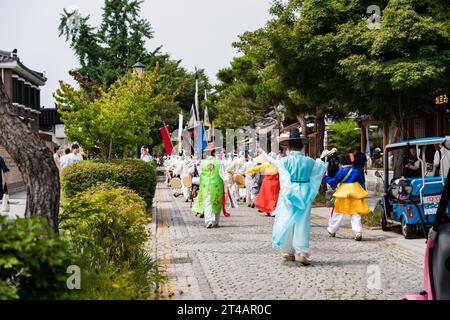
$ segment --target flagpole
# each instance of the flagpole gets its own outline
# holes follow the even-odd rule
[[[195,105],[197,116],[199,118],[195,119],[200,122],[199,102],[199,81],[197,67],[195,67]]]
[[[182,151],[182,138],[183,122],[183,115],[181,112],[179,115],[179,131],[178,135],[179,143],[179,155]]]

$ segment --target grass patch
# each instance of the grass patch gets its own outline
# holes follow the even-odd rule
[[[323,194],[318,194],[314,200],[312,206],[313,208],[318,207],[326,207],[326,195],[325,193]]]
[[[381,227],[381,210],[374,210],[367,214],[362,216],[362,222],[364,226],[369,227],[375,228],[376,227]]]

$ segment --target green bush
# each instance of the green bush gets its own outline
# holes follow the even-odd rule
[[[134,260],[132,267],[125,264],[119,267],[114,264],[103,265],[101,269],[97,268],[92,268],[88,263],[88,259],[81,263],[81,290],[73,290],[67,298],[72,299],[125,300],[145,300],[152,299],[157,297],[155,293],[156,284],[163,282],[165,278],[157,272],[157,265],[151,258],[144,254],[138,254]]]
[[[92,187],[97,186],[102,183],[106,183],[123,186],[135,191],[138,195],[144,199],[147,205],[147,209],[151,207],[156,188],[156,169],[154,163],[147,163],[141,160],[116,160],[111,162],[89,161],[82,161],[66,167],[62,173],[62,185],[65,197],[70,198],[74,197],[76,194],[84,192]]]
[[[146,226],[150,220],[146,212],[145,203],[134,191],[123,187],[112,187],[105,183],[100,186],[94,187],[69,199],[63,206],[61,217],[60,228],[70,239],[76,253],[82,257],[80,264],[83,279],[82,290],[72,292],[72,298],[81,299],[85,298],[106,299],[147,299],[152,297],[151,288],[165,279],[159,272],[156,263],[147,255],[145,246],[150,237],[150,233]]]
[[[0,299],[54,299],[62,297],[68,290],[66,284],[67,276],[67,267],[77,263],[77,258],[70,250],[68,243],[55,234],[45,219],[35,217],[31,218],[20,218],[12,220],[0,215]]]
[[[115,188],[105,186],[100,188],[93,188],[70,199],[64,205],[60,220],[60,228],[68,231],[71,240],[75,247],[79,248],[84,252],[90,252],[96,261],[91,262],[95,265],[101,265],[113,262],[118,263],[129,261],[133,253],[141,250],[143,246],[149,237],[149,233],[146,228],[148,216],[145,209],[145,202],[133,191],[122,187]]]

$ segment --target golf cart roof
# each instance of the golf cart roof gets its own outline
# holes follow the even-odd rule
[[[408,146],[415,146],[430,145],[439,144],[445,141],[447,137],[428,137],[426,138],[420,138],[418,139],[401,141],[390,144],[386,146],[386,149],[394,149],[403,147]]]

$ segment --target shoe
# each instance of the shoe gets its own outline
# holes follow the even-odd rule
[[[276,215],[272,213],[273,214],[270,214],[271,217],[275,217]]]
[[[211,222],[209,222],[206,227],[208,229],[214,228],[213,227],[213,223]]]
[[[199,218],[203,219],[204,218],[204,214],[200,214],[199,217]]]
[[[253,204],[252,203],[251,208],[255,208],[255,206],[257,205]]]
[[[357,241],[361,241],[362,239],[362,233],[357,233],[354,239]]]
[[[295,261],[295,256],[293,255],[285,254],[281,254],[282,258],[286,261],[292,262]]]
[[[297,261],[299,261],[303,266],[307,266],[311,265],[311,261],[306,258],[307,257],[301,256],[299,256]]]
[[[328,234],[329,236],[334,238],[336,235],[336,233],[331,233],[333,232],[328,231]]]
[[[212,228],[217,228],[220,226],[217,224],[213,224]]]

